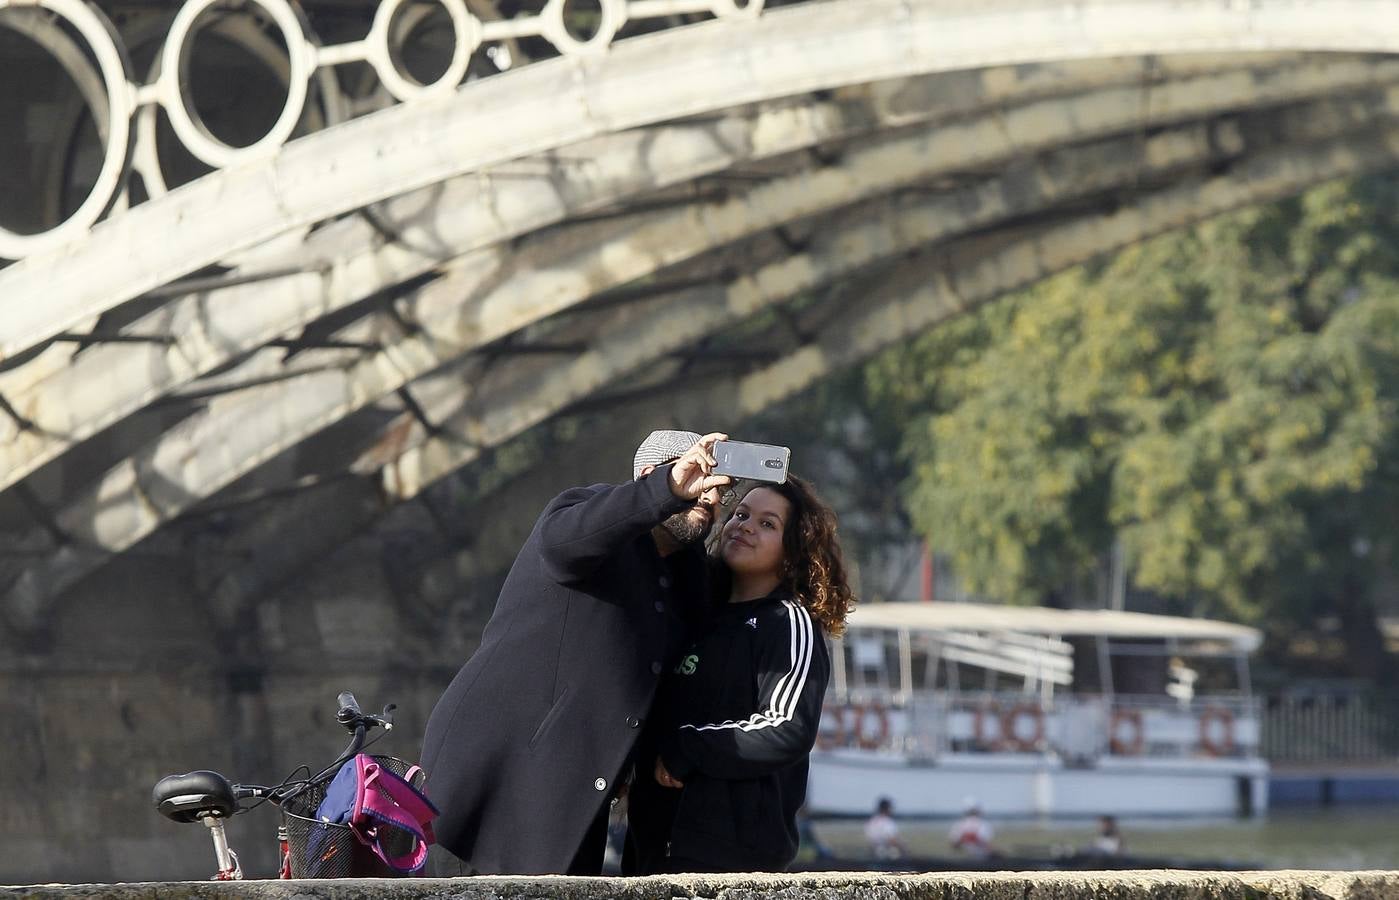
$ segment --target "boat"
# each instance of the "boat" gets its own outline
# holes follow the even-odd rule
[[[893,799],[900,816],[955,817],[972,797],[990,817],[1187,816],[1258,815],[1268,808],[1268,764],[1259,754],[1260,708],[1251,691],[1247,658],[1262,642],[1257,629],[1227,622],[1111,610],[1075,610],[938,602],[865,603],[850,615],[845,636],[831,641],[833,674],[810,767],[808,810],[814,816],[869,816],[881,796]]]

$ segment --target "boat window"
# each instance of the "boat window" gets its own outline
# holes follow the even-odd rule
[[[900,683],[903,679],[897,634],[878,631],[852,631],[843,641],[848,690],[857,694],[878,695],[884,703],[894,702],[894,694],[902,695],[908,688]],[[918,685],[917,667],[912,681]]]
[[[884,663],[884,655],[883,642],[875,635],[862,634],[855,636],[851,643],[855,667],[862,669],[873,669],[882,667]]]
[[[1100,661],[1099,645],[1100,637],[1089,635],[1066,636],[1065,640],[1073,647],[1072,655],[1073,661],[1071,691],[1076,694],[1098,694],[1106,691]]]
[[[927,649],[923,647],[915,646],[911,652],[912,689],[916,691],[931,690],[936,686],[936,670],[932,667],[930,655]]]
[[[1168,696],[1187,706],[1203,696],[1247,692],[1246,686],[1241,683],[1241,671],[1237,656],[1196,654],[1197,647],[1175,647],[1165,641],[1110,641],[1109,645],[1112,681],[1116,694]]]
[[[890,689],[890,667],[886,660],[885,642],[875,632],[852,632],[844,642],[845,655],[850,691],[863,694],[873,691],[883,693]]]
[[[1110,645],[1112,681],[1116,693],[1132,695],[1163,695],[1169,678],[1167,674],[1169,659],[1164,642],[1127,643],[1113,641]]]
[[[1241,675],[1239,659],[1222,656],[1209,656],[1205,657],[1187,656],[1183,661],[1195,675],[1193,686],[1196,696],[1238,693],[1247,693],[1246,685],[1241,684]]]

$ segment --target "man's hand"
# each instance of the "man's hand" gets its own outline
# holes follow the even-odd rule
[[[675,461],[670,473],[670,487],[673,494],[679,499],[696,500],[710,489],[727,487],[733,482],[731,477],[712,474],[716,461],[714,454],[714,444],[729,437],[723,433],[711,433],[704,436]]]
[[[656,760],[654,775],[655,779],[661,786],[676,789],[680,789],[684,787],[683,783],[671,776],[659,755]]]

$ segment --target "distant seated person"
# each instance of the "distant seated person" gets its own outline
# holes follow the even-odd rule
[[[1115,818],[1109,815],[1104,815],[1099,817],[1099,831],[1090,848],[1091,852],[1099,855],[1110,856],[1116,856],[1121,854],[1123,848],[1122,839]]]
[[[879,800],[875,812],[867,821],[864,827],[864,833],[874,858],[884,860],[902,858],[908,854],[899,837],[899,828],[893,816],[893,805],[891,799],[884,797]]]
[[[949,838],[952,848],[968,857],[976,859],[984,859],[994,855],[994,832],[990,824],[982,818],[982,812],[979,802],[973,798],[966,798],[963,803],[964,815],[951,828]]]

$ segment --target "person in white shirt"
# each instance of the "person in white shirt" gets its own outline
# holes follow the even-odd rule
[[[906,851],[900,839],[898,826],[893,817],[893,805],[891,800],[886,797],[879,800],[875,812],[867,821],[864,827],[864,833],[873,855],[876,859],[897,859],[906,855]]]
[[[972,798],[966,798],[963,805],[965,814],[951,828],[949,838],[952,848],[971,858],[984,859],[994,855],[994,830],[982,817],[979,802]]]
[[[1102,855],[1113,856],[1122,854],[1123,845],[1121,835],[1114,816],[1104,815],[1099,818],[1099,832],[1094,841],[1091,848],[1092,852]]]

